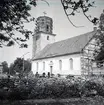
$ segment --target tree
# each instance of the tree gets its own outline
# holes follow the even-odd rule
[[[14,61],[15,62],[11,64],[9,69],[10,71],[11,76],[12,75],[16,75],[16,73],[20,74],[23,75],[21,74],[26,74],[31,71],[31,64],[29,60],[25,60],[22,58],[18,58]],[[24,70],[23,68],[24,65]],[[23,63],[24,63],[24,64],[23,65]]]
[[[82,12],[85,17],[91,22],[96,25],[98,21],[98,18],[94,17],[95,18],[91,18],[91,15],[87,15],[87,11],[88,12],[90,8],[94,7],[95,1],[89,0],[61,0],[62,5],[65,13],[68,19],[73,26],[77,28],[79,27],[83,27],[81,26],[77,26],[70,20],[70,16],[75,16],[77,12],[78,13],[81,13]]]
[[[2,62],[3,69],[3,73],[9,73],[9,69],[8,64],[5,60],[4,62]]]
[[[19,44],[22,47],[27,47],[27,44],[22,43],[25,42],[29,39],[29,35],[33,33],[32,32],[28,30],[27,31],[24,27],[24,23],[27,23],[25,22],[29,23],[30,21],[34,21],[34,18],[32,18],[29,12],[31,9],[31,5],[36,6],[36,0],[29,0],[29,2],[26,0],[0,0],[0,47],[6,46],[10,46],[14,44],[15,43]],[[18,32],[22,34],[22,37],[20,37],[14,33]],[[22,42],[21,44],[19,43]]]
[[[19,44],[20,47],[26,47],[27,49],[28,45],[27,46],[26,42],[29,38],[29,36],[33,34],[33,32],[24,28],[24,23],[28,23],[35,20],[34,16],[32,19],[30,12],[29,14],[30,9],[31,11],[31,6],[36,6],[36,1],[39,1],[37,0],[0,0],[0,47],[7,46],[11,46],[15,44],[15,43]],[[98,19],[95,16],[92,20],[91,16],[86,15],[90,8],[94,6],[94,1],[90,0],[61,0],[62,5],[66,15],[67,15],[68,19],[73,26],[77,27],[77,26],[73,24],[74,23],[70,20],[69,16],[74,16],[77,14],[75,13],[80,13],[81,10],[84,15],[85,15],[88,20],[94,24],[96,24]],[[46,1],[48,0],[40,0],[45,2],[49,5],[50,4]],[[17,32],[19,33],[23,36],[17,36],[19,35],[15,34]],[[70,11],[71,10],[70,14],[68,11]]]
[[[102,66],[101,65],[104,61],[104,11],[103,9],[103,13],[101,13],[99,21],[98,34],[96,36],[96,40],[97,44],[99,47],[97,50],[96,48],[94,54],[95,56],[95,61],[96,61],[98,66]]]

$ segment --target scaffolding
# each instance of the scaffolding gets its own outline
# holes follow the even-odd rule
[[[95,73],[95,69],[96,67],[97,69],[96,64],[94,57],[94,54],[98,55],[97,54],[99,53],[99,49],[100,49],[99,45],[97,43],[96,36],[95,34],[90,42],[89,40],[89,43],[85,46],[86,47],[82,49],[81,54],[81,65],[82,75],[90,75]],[[96,74],[98,72],[97,70]],[[95,52],[96,50],[96,54]]]

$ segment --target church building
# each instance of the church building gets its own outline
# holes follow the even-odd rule
[[[96,28],[91,32],[86,33],[82,35],[80,35],[70,38],[61,41],[55,42],[55,38],[56,34],[53,34],[53,19],[47,16],[41,16],[37,18],[36,24],[35,33],[33,37],[33,45],[32,69],[33,73],[36,74],[36,73],[43,74],[43,73],[48,74],[48,73],[58,75],[56,74],[65,75],[77,75],[88,74],[92,72],[92,71],[93,51],[96,46],[94,37],[97,32]]]

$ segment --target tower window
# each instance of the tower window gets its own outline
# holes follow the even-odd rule
[[[47,36],[47,40],[49,40],[49,36]]]
[[[44,19],[42,19],[42,26],[44,23]]]
[[[47,24],[46,29],[46,31],[49,31],[49,26]]]
[[[44,19],[41,20],[44,21]]]

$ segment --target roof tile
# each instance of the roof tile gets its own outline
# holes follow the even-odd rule
[[[68,39],[53,43],[48,45],[41,51],[35,56],[33,60],[42,59],[49,57],[59,56],[67,54],[71,54],[80,52],[90,40],[93,36],[93,34],[94,36],[96,32],[94,31],[90,32],[89,32],[85,34],[80,35],[75,37],[69,38]]]

